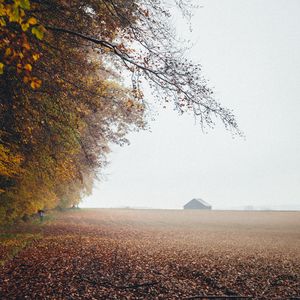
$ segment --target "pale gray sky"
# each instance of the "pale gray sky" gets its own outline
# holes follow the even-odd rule
[[[202,198],[217,208],[242,207],[248,205],[259,207],[289,207],[289,205],[300,205],[300,119],[298,115],[300,111],[300,1],[296,0],[244,0],[203,0],[192,21],[193,33],[188,33],[187,28],[177,21],[178,35],[191,39],[195,44],[188,54],[194,61],[202,64],[205,75],[216,92],[216,97],[226,106],[234,110],[241,128],[245,133],[246,139],[234,138],[220,126],[204,135],[199,125],[195,124],[193,116],[180,116],[173,111],[159,108],[159,114],[154,122],[150,122],[152,132],[138,132],[130,135],[131,145],[123,148],[115,147],[110,157],[111,165],[104,171],[108,180],[96,184],[93,195],[84,201],[82,206],[97,207],[118,207],[122,206],[164,208],[178,208],[194,197]]]

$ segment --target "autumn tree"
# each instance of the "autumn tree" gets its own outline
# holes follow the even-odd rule
[[[51,208],[57,206],[70,206],[79,202],[83,195],[90,192],[97,171],[106,164],[106,157],[111,142],[122,144],[127,142],[124,135],[135,128],[143,128],[144,105],[135,99],[131,90],[123,86],[120,77],[107,63],[102,56],[97,55],[85,45],[73,39],[59,39],[45,29],[44,25],[56,17],[59,25],[66,26],[69,21],[37,3],[26,3],[26,7],[19,1],[5,1],[2,5],[6,15],[1,14],[4,22],[0,32],[6,40],[1,49],[2,76],[0,76],[1,113],[0,150],[0,180],[1,194],[0,213],[3,220],[13,219],[21,215],[34,213],[39,208]],[[117,34],[118,28],[109,31],[106,36],[111,39]],[[84,19],[78,20],[77,25],[83,28],[89,26]],[[22,27],[24,22],[29,22],[32,28]],[[10,14],[19,15],[19,19],[10,17]],[[57,9],[63,9],[57,1]]]
[[[97,172],[106,165],[106,157],[111,143],[123,144],[127,142],[126,135],[131,130],[144,128],[144,114],[147,103],[142,88],[145,82],[151,86],[154,95],[163,101],[173,101],[175,108],[180,112],[192,111],[198,118],[201,125],[214,126],[214,116],[219,118],[228,129],[239,132],[235,119],[231,111],[221,106],[213,97],[213,93],[201,75],[201,67],[187,60],[182,49],[177,45],[174,31],[168,24],[169,13],[161,0],[88,0],[84,1],[34,0],[0,0],[0,165],[0,213],[3,218],[12,219],[26,213],[32,213],[40,208],[62,205],[67,206],[78,203],[84,194],[89,193]],[[176,0],[175,3],[186,17],[190,17],[189,0]],[[130,78],[131,86],[123,83],[125,77]]]

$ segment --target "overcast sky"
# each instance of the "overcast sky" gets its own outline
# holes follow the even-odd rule
[[[196,11],[192,22],[193,32],[189,33],[186,27],[177,21],[178,35],[191,39],[195,43],[188,55],[196,62],[201,63],[206,77],[216,92],[216,97],[225,106],[233,109],[237,117],[240,127],[246,135],[246,139],[234,138],[221,126],[204,134],[191,116],[180,116],[170,109],[159,108],[159,114],[154,122],[150,122],[151,131],[141,132],[129,135],[131,145],[121,148],[113,146],[113,152],[109,157],[111,164],[104,172],[106,180],[96,184],[93,195],[85,200],[81,206],[98,207],[123,207],[180,208],[192,198],[203,198],[215,208],[241,208],[250,205],[260,208],[283,208],[300,207],[300,94],[300,0],[254,0],[250,1],[234,0],[218,1],[212,0],[194,1],[204,6]]]

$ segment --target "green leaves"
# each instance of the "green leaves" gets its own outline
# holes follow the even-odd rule
[[[29,10],[30,8],[30,1],[28,0],[20,0],[20,7],[24,9]]]
[[[44,36],[45,27],[44,29],[44,27],[40,25],[40,26],[33,27],[31,31],[34,36],[35,34],[36,38],[38,38],[40,40],[42,40]]]

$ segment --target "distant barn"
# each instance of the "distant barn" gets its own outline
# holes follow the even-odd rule
[[[199,198],[200,199],[193,199],[186,204],[185,204],[183,208],[186,209],[194,209],[207,210],[211,210],[212,208],[212,206],[208,204],[208,203],[203,200]]]

